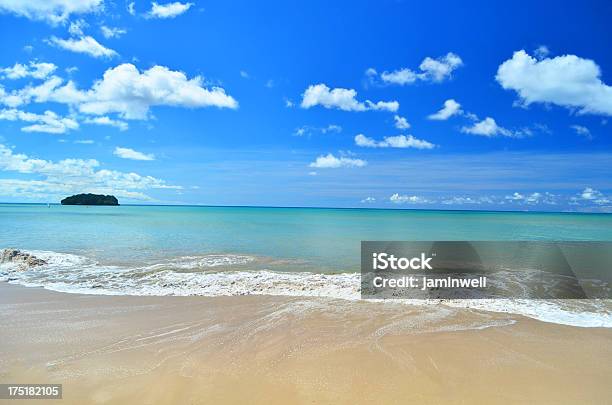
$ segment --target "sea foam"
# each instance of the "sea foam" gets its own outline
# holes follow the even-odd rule
[[[44,251],[27,251],[48,263],[21,272],[13,263],[0,263],[0,280],[31,287],[41,287],[59,292],[107,295],[163,296],[209,296],[268,295],[324,298],[350,300],[360,300],[360,273],[324,274],[320,273],[271,271],[265,268],[265,262],[254,256],[223,254],[178,257],[142,266],[106,265],[87,257],[73,254]],[[612,300],[522,300],[518,299],[474,300],[413,300],[392,300],[393,305],[445,305],[458,308],[469,308],[495,312],[517,314],[547,322],[582,327],[612,327]]]

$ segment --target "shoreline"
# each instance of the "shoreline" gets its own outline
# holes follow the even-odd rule
[[[0,379],[2,383],[49,382],[64,384],[64,402],[124,403],[136,401],[150,403],[207,403],[212,402],[289,403],[334,402],[344,403],[467,402],[498,403],[521,402],[565,403],[586,402],[603,403],[610,397],[609,376],[612,372],[612,330],[604,328],[582,328],[541,322],[519,315],[487,312],[442,306],[400,306],[318,298],[265,296],[201,297],[177,297],[111,296],[70,294],[2,283],[0,289]]]
[[[39,272],[33,267],[26,271],[8,267],[0,272],[0,281],[31,288],[41,288],[62,293],[102,296],[166,297],[173,296],[234,297],[250,295],[293,298],[337,299],[376,305],[376,300],[362,299],[360,273],[330,273],[306,271],[286,271],[287,260],[243,254],[208,254],[197,256],[180,256],[152,261],[142,265],[119,263],[105,263],[93,258],[76,254],[50,251],[22,250],[44,261],[49,269]],[[386,305],[424,307],[441,306],[466,310],[477,310],[503,314],[515,314],[546,322],[587,328],[598,327],[612,328],[612,300],[532,300],[516,298],[486,299],[421,299],[416,298],[403,300],[386,299]]]

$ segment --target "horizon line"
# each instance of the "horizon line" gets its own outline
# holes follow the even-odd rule
[[[569,211],[525,210],[484,209],[454,209],[432,208],[395,208],[373,207],[338,207],[316,206],[280,206],[258,205],[221,205],[199,204],[149,204],[127,203],[114,206],[108,205],[67,205],[71,206],[104,207],[126,206],[141,207],[188,207],[211,208],[253,208],[276,209],[310,209],[333,210],[367,210],[390,211],[424,211],[449,212],[513,213],[538,214],[576,214],[599,215],[610,215],[612,212]],[[30,202],[4,202],[0,201],[0,205],[45,205],[64,206],[60,203]]]

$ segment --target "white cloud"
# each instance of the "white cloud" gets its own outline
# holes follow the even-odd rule
[[[533,103],[549,103],[576,110],[582,114],[595,114],[612,116],[612,87],[602,82],[600,68],[594,61],[581,58],[575,55],[567,55],[539,60],[532,57],[523,50],[514,53],[512,58],[502,63],[498,68],[496,79],[504,89],[513,90],[517,92],[523,105],[527,106]]]
[[[0,120],[19,121],[30,123],[30,125],[21,128],[21,131],[26,132],[39,132],[57,134],[61,134],[71,130],[79,129],[79,124],[73,118],[61,117],[51,111],[45,111],[44,114],[36,114],[15,109],[5,109],[0,111]]]
[[[449,99],[444,102],[444,107],[437,112],[428,116],[428,119],[433,120],[446,120],[455,115],[461,114],[462,112],[460,104],[453,99]]]
[[[182,72],[174,71],[162,66],[155,66],[145,71],[141,74],[133,64],[122,64],[105,72],[103,79],[95,83],[89,91],[85,94],[84,101],[79,104],[79,110],[84,113],[100,115],[115,112],[128,119],[145,119],[151,106],[162,105],[188,107],[193,108],[215,106],[221,108],[237,108],[239,104],[220,87],[209,89],[202,87],[203,81],[199,76],[189,80]]]
[[[209,89],[202,87],[203,80],[199,76],[189,80],[184,73],[170,70],[162,66],[155,66],[141,74],[133,64],[123,64],[105,72],[103,80],[96,82],[88,94],[88,99],[80,105],[80,110],[87,113],[98,114],[105,114],[109,112],[116,112],[127,118],[145,118],[150,107],[156,105],[166,105],[188,107],[192,108],[214,106],[222,108],[237,108],[238,103],[220,87]]]
[[[69,51],[86,54],[96,58],[111,58],[118,55],[116,51],[105,47],[98,42],[91,36],[84,36],[77,38],[62,39],[52,36],[48,41],[48,43]]]
[[[585,137],[588,139],[592,139],[592,136],[590,130],[586,127],[579,125],[571,125],[570,128],[572,128],[577,134]]]
[[[307,135],[309,136],[314,133],[319,132],[323,134],[332,133],[338,133],[342,132],[342,127],[338,125],[334,124],[330,124],[325,127],[317,127],[306,125],[299,127],[294,130],[294,136],[303,136]]]
[[[526,197],[525,201],[528,203],[538,203],[542,197],[542,194],[538,192],[534,192]]]
[[[590,187],[586,187],[583,192],[573,195],[554,194],[550,192],[539,192],[537,191],[525,193],[515,192],[513,194],[504,196],[502,195],[450,195],[435,197],[428,197],[417,194],[406,194],[394,193],[388,199],[388,203],[400,205],[430,205],[437,204],[443,206],[480,205],[496,205],[501,207],[505,206],[509,208],[519,206],[528,209],[535,206],[558,206],[562,204],[603,207],[606,207],[612,204],[612,197],[604,195],[603,193]],[[379,201],[373,197],[367,197],[359,201],[364,204]]]
[[[145,176],[130,172],[122,172],[113,170],[99,169],[100,163],[94,159],[66,159],[55,162],[36,158],[31,158],[24,154],[17,154],[4,145],[0,144],[0,171],[11,171],[36,176],[36,179],[28,180],[22,180],[4,179],[0,180],[0,195],[23,196],[35,196],[39,198],[57,197],[84,192],[110,194],[131,199],[148,200],[152,199],[141,191],[152,189],[182,189],[182,187],[169,185],[163,180],[150,176]]]
[[[410,125],[406,118],[395,114],[394,119],[394,126],[398,129],[402,130],[411,128],[410,127]]]
[[[170,106],[196,108],[215,106],[221,108],[238,108],[238,102],[219,87],[203,88],[203,79],[199,76],[189,79],[181,71],[173,71],[163,66],[155,66],[141,73],[133,64],[121,64],[106,71],[101,80],[97,80],[89,90],[79,90],[73,81],[65,83],[60,77],[53,76],[39,86],[28,86],[18,91],[2,95],[0,86],[0,102],[12,107],[32,102],[53,102],[64,103],[77,108],[81,113],[95,115],[105,115],[114,112],[127,119],[148,119],[150,107],[157,106]]]
[[[379,75],[380,80],[386,84],[407,85],[420,81],[441,82],[452,77],[452,72],[463,64],[461,58],[455,54],[450,52],[446,55],[435,59],[430,57],[426,57],[419,66],[419,71],[415,71],[409,68],[402,68],[391,72],[385,71]],[[370,68],[366,71],[366,75],[372,80],[378,75],[377,70]]]
[[[59,200],[69,195],[84,192],[100,194],[110,194],[114,195],[120,199],[125,198],[130,200],[151,201],[153,200],[150,196],[140,191],[133,191],[115,188],[90,186],[80,184],[64,183],[55,181],[35,180],[0,179],[0,195],[5,196],[43,200]]]
[[[190,9],[193,5],[193,3],[187,3],[175,2],[164,4],[159,4],[155,2],[151,2],[152,9],[146,14],[147,18],[160,18],[164,19],[169,18],[174,18],[184,13]]]
[[[0,85],[0,103],[4,104],[10,107],[17,107],[21,105],[28,104],[33,101],[40,103],[47,102],[52,97],[58,86],[62,84],[63,80],[56,76],[52,76],[37,86],[28,85],[24,88],[7,93],[3,91],[2,87]]]
[[[377,141],[362,134],[358,134],[354,138],[356,145],[363,147],[382,148],[404,148],[427,149],[431,149],[435,148],[435,145],[427,141],[418,139],[410,135],[402,135],[386,137],[381,141]]]
[[[515,192],[510,196],[507,196],[505,197],[507,200],[518,201],[524,200],[525,197],[521,193]]]
[[[103,0],[0,0],[0,12],[9,12],[33,20],[40,20],[45,21],[53,25],[65,22],[73,15],[93,13],[103,10]]]
[[[83,32],[84,28],[88,27],[88,25],[83,19],[79,19],[70,23],[68,30],[69,33],[74,36],[83,36],[84,34]]]
[[[135,2],[130,2],[127,6],[127,10],[129,14],[134,15],[136,14],[135,7]]]
[[[83,121],[88,124],[103,125],[117,127],[120,131],[124,131],[128,129],[128,124],[124,121],[114,120],[107,116],[101,116],[99,117],[87,118]]]
[[[75,140],[74,143],[77,144],[92,144],[96,143],[92,140],[90,139],[87,139],[83,140]]]
[[[378,147],[378,142],[371,138],[369,138],[362,134],[357,134],[354,139],[357,146],[366,147]]]
[[[246,79],[250,78],[250,75],[248,74],[249,73],[243,70],[239,70],[241,71],[239,72],[241,77]]]
[[[485,119],[479,122],[474,123],[472,126],[466,127],[465,126],[461,128],[461,132],[477,135],[492,137],[498,135],[506,136],[510,137],[515,135],[513,132],[505,128],[498,126],[495,120],[490,117],[486,117]]]
[[[503,204],[503,202],[493,196],[446,196],[439,199],[433,198],[428,198],[416,195],[401,195],[395,192],[389,199],[392,203],[399,204],[431,204],[454,205],[472,205],[491,204],[498,203]]]
[[[19,90],[13,91],[10,93],[4,93],[2,87],[0,87],[0,102],[10,107],[15,107],[29,103],[33,100],[37,102],[47,102],[52,96],[59,85],[63,83],[62,79],[56,76],[51,76],[44,82],[36,86],[29,85]]]
[[[459,56],[449,51],[448,55],[435,59],[428,57],[425,58],[419,67],[424,72],[423,75],[428,79],[435,82],[440,82],[450,77],[453,71],[458,67],[462,66],[463,62]]]
[[[546,58],[550,53],[550,51],[547,46],[543,45],[540,46],[534,50],[534,55],[540,60]]]
[[[113,154],[121,158],[126,159],[136,160],[149,161],[155,160],[155,156],[152,154],[147,154],[128,148],[120,147],[116,147]]]
[[[383,82],[388,83],[403,85],[410,84],[414,83],[419,78],[418,74],[407,68],[405,68],[391,72],[384,71],[380,76]]]
[[[441,201],[442,204],[447,205],[469,205],[473,204],[478,205],[485,203],[490,203],[493,201],[489,198],[485,197],[477,197],[453,196],[455,197],[448,198]]]
[[[394,112],[399,109],[399,104],[396,100],[387,102],[381,101],[375,103],[369,100],[361,102],[356,99],[357,93],[354,89],[335,88],[331,90],[326,84],[322,84],[310,85],[303,94],[301,107],[307,109],[319,105],[329,109],[336,108],[345,111],[356,111],[379,110],[384,110]]]
[[[558,203],[558,197],[560,196],[547,192],[542,195],[540,202],[539,200],[538,202],[540,203],[550,205],[557,205]]]
[[[367,165],[366,161],[359,159],[343,157],[335,157],[333,154],[329,153],[330,154],[318,156],[315,161],[308,166],[315,168],[337,168],[348,167],[346,168],[355,167],[362,167]]]
[[[54,63],[47,63],[31,61],[27,66],[16,62],[14,66],[0,69],[0,73],[3,78],[12,79],[19,79],[29,77],[37,79],[44,79],[51,74],[58,68]]]
[[[331,124],[326,127],[320,129],[323,134],[330,133],[338,133],[342,132],[342,127],[339,125],[335,124]]]
[[[594,200],[602,197],[602,193],[599,191],[590,187],[586,187],[582,192],[580,195],[581,198],[587,200]]]
[[[515,203],[531,205],[535,204],[539,204],[556,205],[558,196],[548,192],[540,193],[542,192],[535,192],[528,194],[522,194],[518,192],[514,192],[513,194],[505,197],[505,200]]]
[[[575,197],[572,199],[575,204],[578,200],[582,200],[599,205],[607,205],[612,203],[612,198],[607,197],[601,192],[591,187],[586,187],[582,192],[578,194],[578,198]]]
[[[368,100],[366,100],[366,105],[368,109],[375,110],[384,110],[394,112],[398,110],[399,108],[399,102],[395,101],[387,101],[389,102],[380,101],[373,103]]]
[[[410,195],[401,195],[395,192],[389,199],[392,203],[399,204],[421,204],[430,203],[430,201],[422,196]]]
[[[111,38],[118,38],[126,33],[127,31],[126,29],[115,27],[109,27],[104,25],[100,28],[104,37],[108,39]]]

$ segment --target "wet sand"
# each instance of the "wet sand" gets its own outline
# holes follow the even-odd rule
[[[236,297],[128,297],[67,294],[0,283],[0,383],[63,383],[64,399],[53,403],[148,403],[202,404],[207,403],[405,403],[606,403],[612,396],[612,329],[580,328],[546,323],[515,315],[490,313],[440,306],[421,307],[310,298],[252,296]],[[40,400],[19,402],[44,403]]]

